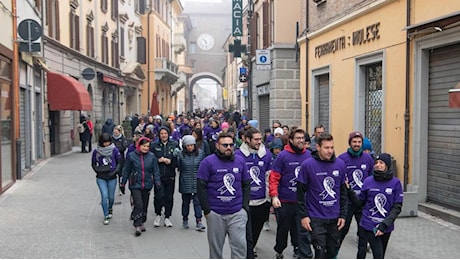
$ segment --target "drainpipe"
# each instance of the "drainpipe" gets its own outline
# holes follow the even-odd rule
[[[150,99],[151,91],[150,87],[151,77],[150,62],[151,64],[150,53],[151,46],[150,35],[150,16],[153,12],[153,0],[150,0],[150,8],[149,12],[147,16],[147,47],[148,45],[147,54],[147,61],[148,59],[147,66],[148,75],[147,78],[148,85],[147,88],[148,92],[147,99],[148,97],[147,108],[147,114],[150,115]]]
[[[306,110],[305,114],[306,118],[306,124],[305,129],[308,133],[309,125],[309,103],[310,105],[309,98],[309,69],[308,65],[309,63],[308,58],[309,58],[308,54],[309,48],[309,41],[308,36],[306,36],[305,41],[305,63],[306,83],[306,96],[305,94],[306,100],[306,104],[305,106]],[[307,33],[308,35],[309,25],[309,0],[306,0],[306,27]]]
[[[17,15],[16,0],[11,0],[12,8],[12,24],[13,44],[12,77],[12,98],[14,106],[12,116],[13,127],[14,131],[12,135],[13,140],[17,141],[13,144],[11,144],[12,148],[11,154],[13,158],[13,161],[8,163],[13,163],[13,165],[17,165],[17,162],[21,159],[17,156],[16,152],[19,147],[17,147],[16,143],[20,142],[19,119],[19,67],[19,55],[17,33]],[[20,175],[20,169],[16,169],[16,175]]]
[[[410,120],[409,122],[410,116],[410,70],[410,41],[408,36],[408,30],[406,30],[406,64],[405,87],[405,109],[404,118],[405,122],[404,133],[404,175],[403,177],[404,191],[407,191],[408,179],[408,175],[409,175],[408,171],[409,165],[408,166],[409,157],[408,152],[409,154],[409,134]],[[410,5],[411,0],[406,0],[406,26],[409,26],[411,23],[410,15],[411,3]]]

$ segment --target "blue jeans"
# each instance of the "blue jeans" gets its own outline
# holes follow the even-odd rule
[[[190,208],[189,206],[191,201],[193,200],[194,211],[196,220],[200,221],[202,217],[202,211],[200,203],[198,199],[198,195],[195,193],[196,194],[186,193],[182,193],[182,213],[183,219],[184,221],[188,220],[189,210],[190,212]]]
[[[115,196],[115,192],[117,184],[117,178],[108,180],[103,179],[99,178],[95,178],[101,194],[101,204],[103,211],[104,216],[107,217],[109,213],[109,209],[112,209],[113,203],[114,205]]]

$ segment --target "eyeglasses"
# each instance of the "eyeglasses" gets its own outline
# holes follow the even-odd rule
[[[303,136],[298,136],[293,138],[296,140],[303,140],[306,138]]]
[[[233,148],[235,144],[233,143],[221,143],[223,144],[219,144],[221,145],[225,148],[231,147],[232,148]]]

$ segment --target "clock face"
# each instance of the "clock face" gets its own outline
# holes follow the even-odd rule
[[[203,50],[210,50],[214,45],[214,38],[209,34],[206,33],[202,34],[198,37],[197,42],[198,46]]]

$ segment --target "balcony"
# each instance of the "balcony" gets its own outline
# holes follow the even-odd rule
[[[165,58],[156,58],[155,61],[154,68],[155,76],[155,80],[160,80],[166,82],[171,85],[175,83],[178,79],[179,78],[178,71],[178,66],[171,61]]]

